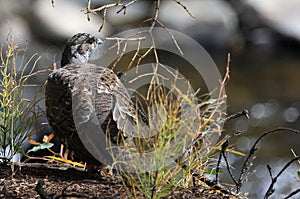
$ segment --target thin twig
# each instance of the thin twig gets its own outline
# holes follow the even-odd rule
[[[127,70],[129,70],[136,59],[139,54],[141,42],[139,39],[136,51],[129,64],[127,68]],[[138,64],[137,65],[138,67]]]
[[[117,41],[116,44],[113,45],[106,50],[103,54],[104,55],[110,52],[117,47],[119,48],[119,45],[124,42],[126,42],[132,40],[137,40],[137,41],[145,39],[146,37],[142,36],[144,37],[137,37],[137,36],[148,32],[148,29],[147,31],[143,30],[142,30],[140,31],[139,31],[128,36],[124,38],[114,37],[111,38],[109,37],[105,39],[110,40],[115,40]]]
[[[154,15],[152,19],[152,23],[150,27],[150,31],[155,27],[158,17],[159,12],[160,0],[154,0]]]
[[[132,0],[132,1],[124,5],[123,5],[121,9],[117,11],[117,15],[118,14],[123,10],[125,11],[123,13],[125,16],[126,12],[127,7],[128,7],[133,4],[137,2],[138,1],[140,0]]]
[[[228,53],[227,61],[226,72],[224,78],[221,83],[221,86],[217,103],[219,107],[220,105],[221,107],[222,103],[221,100],[224,98],[226,98],[225,91],[225,86],[229,80],[230,76],[229,74],[230,72],[229,68],[230,66],[230,53]],[[193,148],[203,139],[203,135],[204,135],[211,130],[209,129],[205,131],[206,132],[201,131],[200,125],[199,128],[199,132],[201,132],[202,133],[198,133],[198,135],[194,138],[192,143],[188,149],[180,158],[184,157],[187,153],[191,153],[192,150],[193,152]],[[218,107],[216,107],[213,112],[212,112],[207,120],[207,121],[211,121],[213,116],[214,116]],[[219,161],[221,161],[220,158]],[[218,164],[217,167],[218,169]],[[221,154],[220,155],[221,157]],[[220,162],[219,163],[220,165]],[[220,171],[220,168],[219,169]],[[217,180],[218,182],[218,179]]]
[[[172,0],[175,2],[179,5],[187,12],[190,17],[195,18],[196,18],[189,10],[186,6],[181,3],[180,0]]]
[[[123,6],[123,4],[119,3],[110,3],[112,4],[107,4],[100,7],[94,9],[90,9],[86,11],[86,15],[88,13],[94,13],[94,14],[98,12],[101,12],[102,10],[110,8],[119,6]],[[87,0],[89,1],[91,0]]]
[[[291,149],[291,151],[294,157],[296,157],[297,156],[293,149]],[[300,164],[300,160],[299,159],[298,164]]]
[[[271,165],[267,165],[267,168],[270,176],[272,180],[274,179],[272,174],[272,170],[270,166]]]
[[[157,23],[164,29],[165,29],[170,36],[176,47],[180,53],[182,56],[183,54],[183,52],[180,47],[175,37],[170,31],[163,23],[158,20],[157,19]]]
[[[264,197],[266,199],[270,197],[268,196],[271,196],[275,191],[274,185],[275,185],[278,179],[285,170],[294,162],[299,160],[300,158],[300,156],[298,156],[294,158],[289,161],[279,172],[274,178],[272,177],[271,168],[272,167],[268,166],[268,169],[270,173],[271,177],[272,180],[270,185]]]
[[[140,65],[141,61],[155,48],[152,46],[142,55],[141,56],[138,60],[137,62],[137,66]]]
[[[151,38],[153,50],[155,59],[155,63],[157,64],[161,62],[159,62],[158,54],[156,46],[155,39],[151,30],[150,28],[149,33],[149,34]]]
[[[230,69],[231,55],[229,52],[227,55],[227,59],[226,70],[225,75],[221,83],[221,86],[219,95],[218,99],[224,99],[221,97],[227,97],[223,95],[225,95],[225,87],[228,82],[230,79]]]
[[[101,26],[99,27],[98,32],[102,32],[101,31],[103,28],[105,24],[106,20],[107,9],[106,7],[103,11],[102,22]]]
[[[134,78],[129,81],[129,83],[131,83],[138,80],[142,78],[144,78],[148,76],[153,77],[155,75],[161,78],[166,80],[167,79],[163,76],[159,74],[155,74],[154,72],[148,72],[150,73],[145,73]]]
[[[225,91],[225,87],[228,82],[230,79],[230,68],[231,56],[229,52],[227,55],[227,62],[225,75],[223,79],[220,83],[220,85],[219,96],[218,96],[216,104],[217,104],[217,108],[216,106],[213,111],[210,115],[210,116],[207,120],[207,121],[211,121],[215,115],[215,114],[220,108],[224,103],[223,103],[225,98],[226,100],[227,96]]]
[[[238,186],[236,187],[236,191],[238,194],[240,190],[246,174],[250,167],[251,162],[254,155],[258,148],[257,149],[257,144],[266,136],[270,134],[282,131],[285,131],[293,133],[300,134],[300,132],[297,130],[292,129],[283,127],[279,127],[279,128],[274,129],[270,131],[268,131],[264,133],[258,138],[251,148],[249,153],[242,167],[240,175],[238,179]]]
[[[237,187],[238,185],[238,183],[234,177],[231,171],[229,162],[228,161],[227,157],[225,153],[227,148],[229,144],[229,141],[227,140],[222,144],[222,148],[221,153],[223,156],[226,164],[227,170],[228,171],[231,178],[235,184]]]
[[[216,167],[216,176],[214,182],[215,184],[219,185],[220,184],[219,180],[219,176],[221,168],[220,164],[221,166],[222,155],[222,151],[221,151],[219,155],[219,156]],[[222,144],[222,149],[221,150],[223,150],[223,146]],[[225,150],[226,150],[225,146],[224,149]]]
[[[127,40],[124,44],[123,50],[122,51],[118,58],[114,63],[112,67],[112,69],[114,69],[123,57],[125,53],[127,48],[128,43]],[[119,54],[119,53],[120,52],[116,53]]]
[[[225,118],[225,120],[226,122],[230,120],[238,118],[242,116],[245,116],[248,120],[249,118],[249,111],[245,109],[243,109],[243,110],[239,112],[229,116]]]
[[[90,17],[91,9],[90,8],[91,4],[91,0],[88,0],[88,5],[86,9],[87,19],[89,21],[90,21]]]
[[[146,37],[144,36],[142,37],[135,37],[137,38],[133,37],[134,38],[128,37],[124,38],[118,37],[106,37],[105,40],[110,40],[125,41],[141,41],[146,39]]]
[[[87,15],[87,20],[90,21],[90,14],[97,14],[97,12],[99,12],[103,11],[102,22],[102,23],[98,31],[100,32],[103,28],[105,24],[106,18],[107,10],[114,7],[122,6],[124,5],[120,3],[120,1],[115,2],[117,3],[106,4],[100,7],[93,9],[91,9],[91,0],[88,0],[88,4],[86,9],[85,10],[81,10]]]
[[[300,193],[300,189],[298,189],[294,191],[289,194],[289,195],[284,198],[284,199],[288,199],[297,194]]]

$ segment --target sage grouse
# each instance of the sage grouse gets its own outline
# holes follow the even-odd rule
[[[67,148],[73,152],[74,159],[83,161],[89,164],[96,165],[101,165],[101,162],[91,154],[81,140],[75,125],[74,119],[80,122],[86,122],[91,119],[91,115],[94,114],[101,125],[103,132],[109,132],[109,136],[113,143],[117,143],[117,138],[120,132],[126,136],[132,135],[132,130],[129,124],[132,121],[136,121],[136,111],[134,103],[132,102],[126,89],[116,74],[111,70],[107,68],[88,63],[88,59],[95,49],[103,42],[99,39],[87,33],[80,33],[75,35],[67,42],[62,55],[61,64],[62,67],[49,74],[46,85],[45,102],[46,100],[46,112],[49,123],[54,133]],[[147,118],[140,110],[138,112],[143,121],[147,123]],[[77,111],[75,115],[73,111]],[[87,128],[91,127],[88,124]]]

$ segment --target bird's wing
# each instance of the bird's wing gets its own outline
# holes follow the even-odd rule
[[[112,70],[105,68],[97,68],[102,71],[98,72],[99,75],[97,79],[97,86],[96,84],[97,91],[97,95],[101,98],[106,95],[110,95],[112,97],[110,101],[112,106],[111,108],[112,118],[116,123],[118,129],[122,131],[125,136],[133,135],[134,128],[136,124],[136,118],[137,116],[135,106],[130,97],[126,89],[117,76]]]
[[[72,95],[70,91],[68,83],[69,81],[68,77],[70,76],[69,71],[62,68],[57,70],[56,70],[49,75],[46,84],[45,100],[46,106],[46,111],[49,122],[56,134],[58,134],[62,142],[67,142],[67,139],[72,138],[74,132],[76,132],[76,128],[75,128],[72,116],[72,106],[71,102],[72,98],[71,97]]]
[[[50,125],[52,128],[55,134],[66,147],[68,149],[72,151],[75,159],[91,163],[97,165],[101,165],[102,160],[110,160],[106,156],[101,154],[96,156],[90,153],[90,150],[86,150],[87,144],[82,142],[82,137],[79,136],[78,131],[79,123],[84,123],[90,119],[93,111],[92,98],[88,89],[90,85],[88,81],[81,81],[85,78],[82,78],[83,74],[80,65],[70,65],[53,71],[48,77],[45,96],[47,117]],[[88,132],[91,130],[86,127],[85,131],[79,128],[79,132]],[[93,129],[96,125],[85,125]],[[93,124],[92,120],[89,124]],[[96,137],[93,135],[89,137]],[[88,141],[88,138],[84,139]],[[93,151],[99,151],[98,149]]]

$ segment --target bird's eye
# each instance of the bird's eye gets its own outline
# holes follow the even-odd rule
[[[89,38],[87,41],[87,43],[92,44],[95,42],[95,38]]]

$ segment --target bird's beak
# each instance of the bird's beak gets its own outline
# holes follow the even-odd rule
[[[98,38],[97,44],[100,45],[104,43],[101,39]]]

